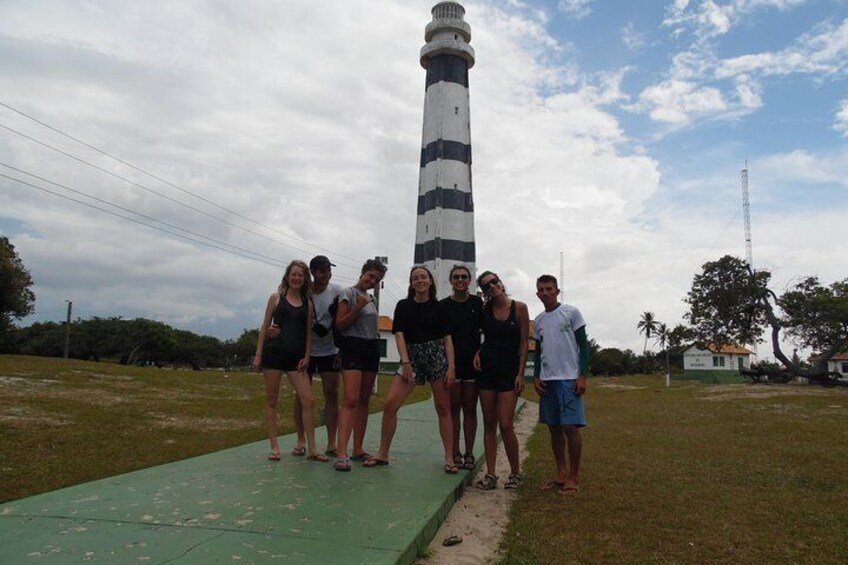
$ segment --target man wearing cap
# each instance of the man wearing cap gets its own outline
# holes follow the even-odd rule
[[[324,411],[328,440],[326,455],[337,456],[336,440],[338,417],[338,400],[340,376],[339,351],[334,342],[331,325],[332,319],[329,309],[334,300],[343,290],[339,285],[330,283],[334,266],[326,256],[319,255],[312,258],[309,265],[313,280],[311,292],[311,297],[314,307],[314,323],[312,329],[312,350],[307,372],[311,380],[314,374],[318,373],[321,377],[325,400]],[[305,445],[305,438],[303,432],[302,410],[299,400],[295,395],[294,406],[295,423],[298,439],[296,450]]]

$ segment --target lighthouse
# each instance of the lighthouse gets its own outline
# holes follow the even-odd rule
[[[449,296],[451,288],[448,278],[450,270],[456,264],[466,265],[475,278],[475,248],[472,193],[470,117],[468,71],[475,63],[474,49],[469,45],[471,38],[470,26],[464,21],[465,10],[458,2],[444,1],[432,7],[432,20],[425,28],[425,43],[420,52],[420,63],[426,71],[426,77],[414,261],[429,268],[435,277],[439,299]]]

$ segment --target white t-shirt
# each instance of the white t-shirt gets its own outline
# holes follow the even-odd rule
[[[558,308],[550,312],[544,311],[535,318],[535,339],[541,343],[541,368],[539,374],[539,378],[544,381],[559,380],[573,380],[579,377],[580,372],[579,361],[579,347],[576,340],[575,333],[578,329],[586,325],[581,313],[577,308],[562,303]]]
[[[338,349],[334,344],[332,332],[330,331],[331,325],[331,317],[329,313],[329,308],[335,297],[341,294],[343,290],[342,286],[330,283],[326,289],[319,294],[312,294],[312,299],[314,306],[314,316],[315,322],[328,329],[328,333],[321,337],[316,334],[313,327],[311,356],[320,357],[334,355],[338,353]]]

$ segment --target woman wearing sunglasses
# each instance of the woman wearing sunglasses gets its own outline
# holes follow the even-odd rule
[[[477,296],[469,293],[469,287],[472,281],[469,269],[463,265],[454,265],[449,274],[449,280],[453,290],[452,294],[440,302],[447,318],[455,354],[456,381],[451,387],[451,411],[453,431],[454,460],[457,466],[469,470],[475,468],[474,446],[477,430],[477,409],[478,395],[476,381],[477,374],[473,366],[473,359],[481,344],[481,319],[483,308],[483,301]],[[460,428],[462,428],[465,445],[464,452],[460,451]],[[462,414],[462,423],[460,426],[460,414]]]
[[[519,447],[513,424],[517,400],[524,387],[524,370],[528,348],[529,316],[526,304],[509,298],[501,281],[495,273],[486,271],[477,278],[478,285],[484,294],[485,300],[482,319],[483,343],[474,360],[475,369],[482,372],[476,379],[484,421],[484,446],[487,471],[483,479],[474,485],[484,490],[497,488],[496,464],[497,432],[499,428],[511,470],[504,489],[518,489],[524,481],[520,471]]]

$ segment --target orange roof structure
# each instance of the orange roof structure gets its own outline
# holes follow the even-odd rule
[[[719,348],[713,343],[709,343],[704,346],[713,353],[730,354],[751,355],[753,352],[741,346],[733,344],[727,344]]]
[[[392,332],[393,321],[391,317],[383,315],[380,315],[378,321],[378,331],[383,332],[381,331]]]

